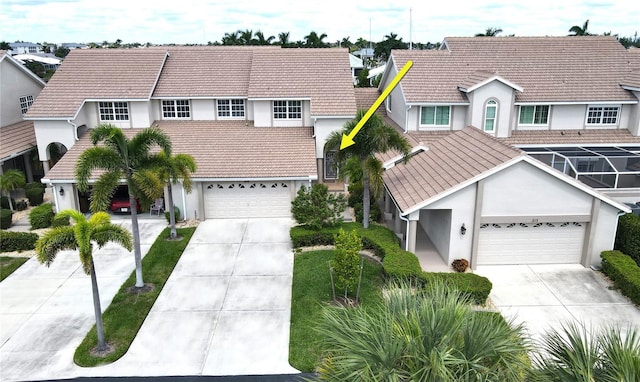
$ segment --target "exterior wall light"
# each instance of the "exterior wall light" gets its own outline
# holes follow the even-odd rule
[[[461,235],[465,235],[467,230],[464,223],[463,223],[460,229],[460,231]]]
[[[59,195],[63,197],[65,192],[63,187],[61,186],[59,191]]]

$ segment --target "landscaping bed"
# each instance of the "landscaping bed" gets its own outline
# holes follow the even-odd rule
[[[0,282],[6,278],[11,274],[30,258],[24,257],[12,257],[2,256],[0,259]]]

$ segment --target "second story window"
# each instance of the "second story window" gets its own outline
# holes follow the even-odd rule
[[[241,99],[218,99],[217,102],[217,114],[219,118],[232,118],[230,119],[239,118],[245,118],[245,100]]]
[[[101,121],[128,121],[129,119],[128,102],[99,102],[99,116]]]
[[[22,114],[25,114],[28,110],[32,104],[34,100],[34,98],[31,94],[26,96],[22,96],[19,98],[21,111]]]
[[[620,106],[590,106],[588,109],[586,123],[588,125],[617,125],[620,112]]]
[[[190,118],[190,105],[189,100],[162,100],[162,107],[163,119],[186,119]]]
[[[536,105],[534,106],[520,106],[519,124],[524,125],[548,125],[549,109],[549,105]]]
[[[485,110],[485,114],[484,125],[483,130],[488,133],[491,133],[495,131],[496,120],[497,114],[497,110],[498,106],[496,100],[489,100],[486,104]]]
[[[302,119],[302,101],[273,101],[273,119]]]
[[[423,106],[420,110],[421,115],[420,120],[420,126],[439,126],[444,127],[450,125],[450,106]]]

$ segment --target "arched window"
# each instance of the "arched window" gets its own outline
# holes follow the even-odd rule
[[[338,171],[336,165],[336,160],[337,150],[325,150],[324,167],[324,179],[338,179]]]
[[[484,125],[483,130],[488,133],[493,133],[495,130],[498,105],[495,100],[490,100],[486,103],[485,110],[485,114]]]

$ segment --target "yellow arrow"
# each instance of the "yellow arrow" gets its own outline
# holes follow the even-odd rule
[[[388,86],[370,107],[363,117],[349,134],[350,135],[343,134],[340,149],[341,150],[355,144],[353,139],[360,130],[377,109],[405,75],[412,66],[412,61],[408,61],[401,70],[400,70]]]

